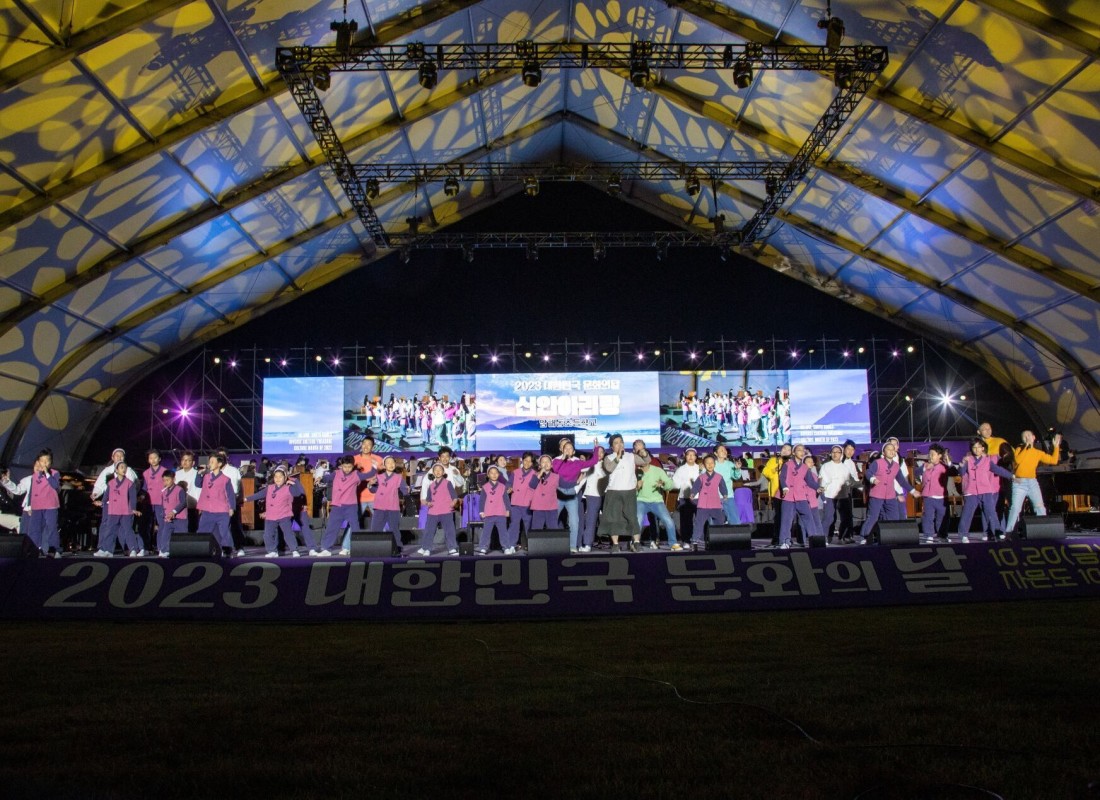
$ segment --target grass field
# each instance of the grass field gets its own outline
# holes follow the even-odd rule
[[[1092,798],[1088,783],[1100,781],[1097,668],[1100,651],[1100,600],[910,608],[510,623],[280,625],[48,623],[0,625],[0,661],[8,681],[0,721],[0,795],[7,798],[180,798],[184,797],[545,798]],[[687,702],[659,681],[673,682]]]

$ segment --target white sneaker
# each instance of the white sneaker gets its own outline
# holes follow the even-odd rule
[[[319,555],[319,551],[315,549],[310,549],[309,554],[310,556],[315,557]]]
[[[143,557],[146,555],[146,551],[143,549],[135,552],[131,552],[131,557]]]
[[[504,549],[503,553],[506,555],[513,555],[517,552],[515,547],[510,547],[505,549]]]
[[[453,549],[448,551],[448,555],[452,556],[456,556],[459,555],[459,550],[455,549]]]
[[[339,555],[342,556],[350,556],[350,550],[346,548],[344,548],[339,551]]]
[[[245,557],[246,553],[244,549],[238,549],[236,553],[237,558],[238,557]]]
[[[570,548],[570,552],[571,554],[575,554],[579,552],[578,548]]]
[[[126,553],[127,557],[135,557],[137,553],[137,551],[133,550],[131,550]]]
[[[278,556],[278,552],[276,551],[272,551],[265,554],[265,558],[277,558]]]
[[[167,551],[162,551],[158,554],[160,558],[168,558],[169,556],[169,552]]]
[[[488,550],[484,549],[479,549],[476,551],[477,555],[488,555]]]
[[[966,536],[962,536],[960,540],[962,544],[963,543],[969,543],[969,538]]]
[[[421,548],[416,551],[418,555],[425,556],[431,556],[431,551],[425,548]]]
[[[789,549],[793,548],[791,542],[787,541],[788,542],[783,542],[779,545],[779,549]]]
[[[290,556],[294,558],[299,558],[301,557],[301,553],[296,549],[290,552]]]
[[[114,554],[103,549],[98,549],[93,555],[94,557],[101,558],[112,558]]]
[[[580,553],[587,553],[591,552],[591,547],[589,546],[583,546],[579,548],[578,549]]]
[[[319,550],[316,555],[319,557],[331,557],[331,553],[328,549]]]
[[[57,550],[55,550],[52,557],[56,559],[61,559],[62,555],[61,551]]]
[[[862,545],[866,545],[868,542],[869,541],[865,538],[861,538],[859,543]]]

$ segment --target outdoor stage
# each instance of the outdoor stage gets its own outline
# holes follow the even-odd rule
[[[995,601],[1100,595],[1100,535],[1051,540],[908,546],[844,546],[783,550],[766,548],[766,540],[755,540],[753,549],[674,553],[664,549],[612,554],[605,550],[566,556],[511,556],[417,557],[412,547],[400,558],[264,558],[261,549],[248,557],[223,559],[63,557],[0,559],[0,619],[47,619],[305,621],[445,619],[505,619],[828,608]]]

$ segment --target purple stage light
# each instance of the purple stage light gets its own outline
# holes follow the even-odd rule
[[[282,359],[280,362],[280,366],[285,368],[288,364],[288,363],[286,359]]]

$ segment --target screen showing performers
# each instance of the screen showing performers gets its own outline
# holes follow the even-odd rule
[[[618,432],[627,440],[642,439],[648,448],[660,445],[660,427],[657,415],[658,377],[657,373],[584,373],[480,374],[477,379],[479,413],[478,448],[490,451],[511,451],[538,448],[543,435],[575,435],[576,441],[590,442],[594,438],[605,439]]]
[[[262,432],[261,436],[263,452],[286,454],[299,453],[329,453],[342,451],[341,438],[343,426],[343,377],[310,377],[306,378],[269,378],[264,380],[263,389]]]
[[[357,451],[364,437],[370,435],[375,441],[375,452],[435,452],[445,445],[456,451],[475,450],[477,429],[477,399],[475,393],[475,375],[428,375],[345,378],[343,390],[343,434],[345,451]]]

